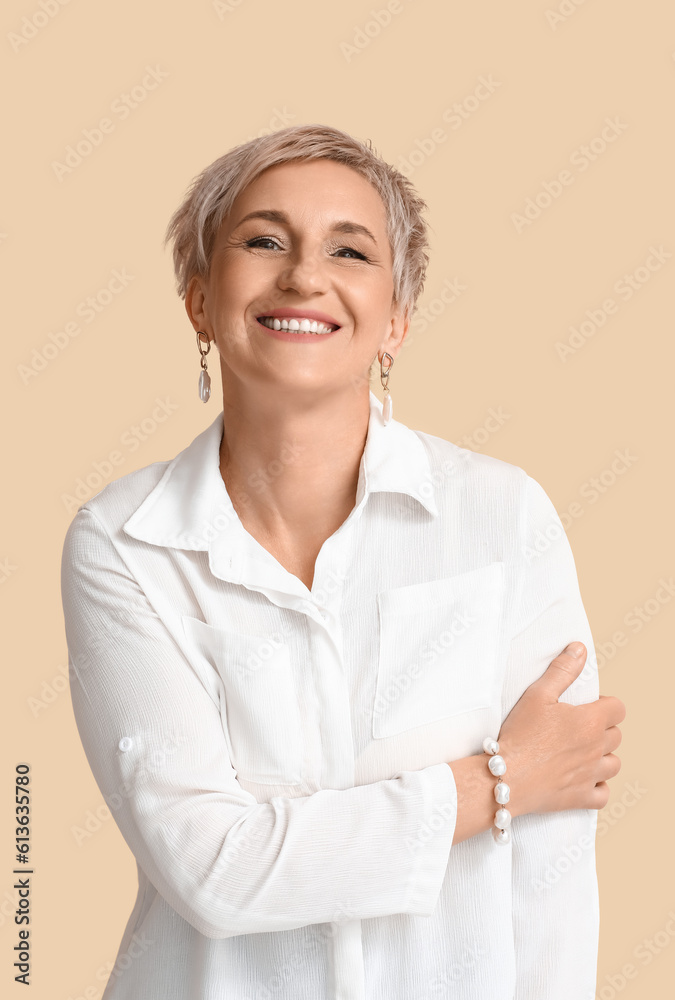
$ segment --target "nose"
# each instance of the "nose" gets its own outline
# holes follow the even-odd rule
[[[297,248],[292,257],[284,262],[277,279],[278,287],[285,292],[295,291],[302,297],[325,292],[328,286],[328,277],[327,272],[320,259],[319,252],[308,248]]]

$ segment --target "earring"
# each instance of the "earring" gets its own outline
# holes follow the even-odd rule
[[[211,379],[207,369],[207,364],[206,357],[211,347],[211,342],[206,333],[200,331],[196,333],[197,343],[201,358],[201,369],[198,386],[200,399],[205,403],[209,400],[211,392]],[[201,338],[206,338],[206,349],[203,348],[203,342]]]
[[[381,372],[381,381],[384,393],[383,411],[382,412],[384,426],[388,424],[392,416],[393,408],[393,401],[388,386],[389,374],[394,361],[393,357],[389,353],[385,352],[380,360]],[[388,366],[385,367],[383,363],[385,358],[389,359]]]

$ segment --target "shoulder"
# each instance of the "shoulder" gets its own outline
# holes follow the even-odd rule
[[[418,430],[414,432],[426,450],[430,466],[431,484],[441,502],[445,501],[447,511],[453,511],[459,501],[473,511],[503,523],[517,521],[520,530],[527,530],[528,523],[558,523],[558,515],[552,501],[543,485],[522,467],[490,455],[465,448],[443,438]]]
[[[108,546],[112,538],[121,538],[123,525],[142,504],[164,477],[172,460],[165,460],[156,462],[132,471],[108,483],[98,493],[82,502],[76,511],[67,530],[63,553],[77,551],[84,555],[94,547]]]
[[[221,481],[218,469],[218,458],[222,429],[222,410],[216,418],[172,458],[146,465],[112,481],[77,507],[71,527],[81,520],[95,519],[121,548],[145,541],[157,546],[172,545],[179,536],[183,540],[191,535],[189,520],[208,521],[209,506],[214,490]],[[139,526],[144,529],[144,534],[138,532]]]
[[[464,485],[478,488],[486,483],[498,489],[521,491],[526,487],[526,481],[530,478],[523,468],[493,456],[465,448],[443,438],[416,429],[414,432],[426,450],[434,476],[438,481],[435,485],[441,486],[445,483],[461,481]]]
[[[102,520],[109,521],[126,521],[158,484],[164,475],[172,460],[162,460],[135,470],[110,482],[97,493],[82,503],[77,509],[77,513],[84,509],[90,510]]]

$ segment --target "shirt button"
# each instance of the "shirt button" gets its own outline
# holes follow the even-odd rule
[[[133,745],[133,740],[129,737],[126,736],[121,738],[118,744],[119,750],[125,752],[131,749]]]

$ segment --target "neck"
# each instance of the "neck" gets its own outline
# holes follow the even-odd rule
[[[355,503],[359,467],[367,436],[370,408],[369,387],[366,382],[357,389],[350,384],[340,391],[307,394],[253,389],[229,378],[223,391],[224,431],[220,451],[220,471],[235,509],[246,526],[254,526],[264,535],[310,539],[329,536],[345,520]]]

